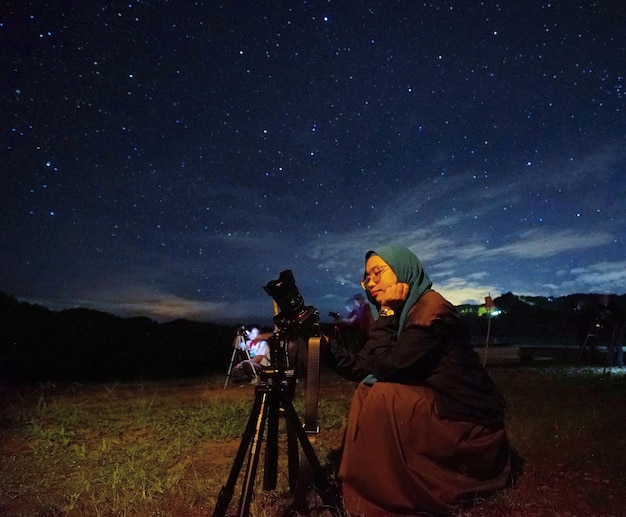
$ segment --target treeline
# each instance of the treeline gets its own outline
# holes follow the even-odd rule
[[[161,324],[148,318],[123,318],[90,309],[73,309],[56,312],[41,306],[18,301],[10,295],[0,292],[0,378],[6,381],[32,382],[49,381],[111,381],[195,377],[226,371],[232,354],[232,344],[237,327],[181,320]],[[458,307],[469,324],[476,343],[480,344],[489,329],[492,343],[517,343],[525,339],[564,344],[581,343],[589,328],[599,317],[606,298],[598,295],[578,294],[558,298],[520,297],[508,293],[493,300],[500,314],[490,318],[478,306],[468,305]],[[610,296],[611,303],[624,313],[626,296]],[[325,332],[332,333],[332,329],[322,325]]]
[[[17,301],[4,293],[0,293],[0,378],[9,381],[81,381],[134,380],[201,376],[211,372],[224,370],[228,365],[235,328],[226,326],[182,320],[165,323],[158,323],[148,318],[121,318],[107,313],[86,309],[74,309],[55,312],[44,307]]]

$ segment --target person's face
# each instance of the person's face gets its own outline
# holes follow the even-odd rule
[[[396,284],[398,280],[396,275],[391,268],[380,256],[373,255],[366,261],[365,274],[363,284],[366,289],[370,292],[372,296],[376,299],[379,294],[392,285]]]
[[[249,337],[252,341],[253,340],[257,338],[259,333],[259,329],[254,327],[250,329],[249,333]]]

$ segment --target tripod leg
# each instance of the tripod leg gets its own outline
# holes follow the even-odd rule
[[[271,392],[268,407],[267,439],[266,446],[264,476],[263,486],[264,490],[274,490],[277,485],[278,457],[279,455],[278,445],[279,425],[279,415],[280,403],[279,399],[274,392]]]
[[[310,464],[304,454],[300,459],[300,453],[298,439],[296,432],[291,423],[288,423],[289,469],[289,484],[291,492],[293,495],[293,502],[288,513],[299,515],[306,515],[310,513],[308,497],[308,493],[313,481],[313,475]]]
[[[321,496],[324,503],[330,506],[336,506],[338,494],[334,488],[330,483],[321,465],[300,421],[296,411],[289,399],[283,405],[288,423],[293,429],[296,434],[301,447],[312,471],[315,488]]]
[[[256,397],[255,402],[242,437],[242,439],[227,481],[219,493],[216,505],[213,513],[213,517],[225,517],[229,505],[232,499],[233,493],[247,452],[252,443],[251,458],[254,452],[258,457],[258,445],[262,439],[263,425],[265,418],[265,413],[266,409],[264,397]],[[248,488],[251,497],[254,481],[254,477],[256,470],[256,465],[253,472],[249,461],[246,477],[246,485],[253,485]]]
[[[254,484],[260,456],[264,428],[268,410],[268,393],[257,390],[257,394],[259,410],[256,420],[255,429],[255,433],[252,440],[245,477],[244,476],[243,485],[239,508],[239,517],[248,517],[250,505],[253,496]]]
[[[253,380],[257,381],[258,379],[258,375],[257,370],[254,365],[255,364],[251,364],[252,368],[253,378]],[[247,358],[247,361],[252,363],[252,358],[248,349],[245,349],[245,353]]]
[[[291,423],[288,420],[287,425],[287,442],[288,464],[289,486],[290,489],[293,493],[296,489],[300,473],[300,460],[299,455],[300,453],[298,439],[296,432],[292,427]]]
[[[287,443],[289,486],[291,492],[295,492],[300,474],[300,452],[297,434],[291,422],[288,418],[286,421]],[[288,383],[288,391],[282,396],[286,396],[290,402],[292,402],[295,394],[296,386],[296,378],[291,378]]]
[[[231,356],[231,359],[227,373],[224,385],[224,390],[226,388],[229,380],[231,376],[237,354],[237,349],[233,347],[233,352]]]

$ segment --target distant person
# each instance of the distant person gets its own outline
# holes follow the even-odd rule
[[[598,303],[596,299],[585,297],[577,301],[574,307],[576,337],[578,342],[580,353],[580,358],[585,361],[589,362],[596,359],[596,347],[599,336],[600,324],[598,316]]]
[[[370,302],[378,308],[379,316],[363,349],[355,355],[333,339],[324,338],[324,356],[328,365],[347,379],[359,382],[353,397],[347,421],[338,473],[344,505],[349,514],[379,517],[446,515],[474,502],[507,485],[511,466],[510,449],[504,425],[505,402],[471,346],[468,326],[453,305],[432,289],[432,283],[417,257],[405,246],[386,246],[367,252],[362,285]]]
[[[350,338],[349,343],[349,350],[355,353],[359,352],[363,347],[365,343],[369,338],[374,320],[370,307],[365,297],[362,293],[357,293],[352,299],[352,309],[347,316],[341,319],[342,323],[350,327],[351,331],[349,334]]]
[[[624,367],[623,349],[626,320],[625,312],[618,302],[615,296],[602,296],[600,299],[600,311],[599,318],[602,328],[602,332],[606,346],[606,357],[607,365],[611,367]]]
[[[338,339],[347,349],[352,350],[357,339],[357,326],[351,321],[356,309],[356,304],[354,298],[351,297],[345,300],[343,315],[336,312],[332,312],[328,313],[334,318],[334,338]]]
[[[247,380],[256,381],[262,369],[270,364],[270,351],[269,346],[266,340],[259,336],[260,330],[258,326],[253,325],[247,333],[247,340],[243,346],[245,351],[250,358],[242,361],[237,364],[233,370],[233,382],[241,382]]]

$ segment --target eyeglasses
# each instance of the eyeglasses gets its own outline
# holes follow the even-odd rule
[[[365,274],[363,278],[360,283],[361,287],[365,290],[368,290],[368,285],[371,280],[376,284],[380,281],[380,278],[383,271],[390,268],[387,266],[375,266],[370,272],[369,274]]]

